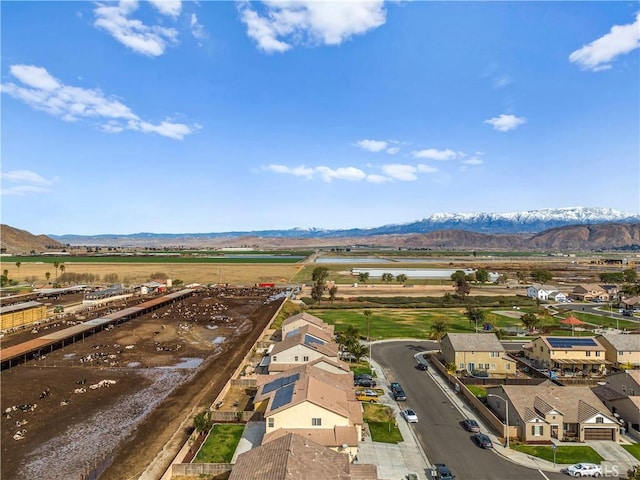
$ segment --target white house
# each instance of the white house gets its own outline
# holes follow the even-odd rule
[[[527,288],[527,296],[531,298],[536,298],[540,300],[549,300],[549,296],[551,293],[558,292],[559,294],[559,288],[551,285],[533,284]]]

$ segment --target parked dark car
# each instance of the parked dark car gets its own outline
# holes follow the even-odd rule
[[[398,389],[393,392],[393,396],[396,401],[406,401],[407,398],[405,393],[402,389]]]
[[[370,378],[359,378],[361,379],[356,379],[354,382],[354,386],[371,388],[376,386],[376,381]]]
[[[633,310],[623,310],[622,314],[623,316],[627,316],[632,317],[633,315]]]
[[[467,431],[472,432],[480,432],[480,427],[479,425],[475,420],[471,419],[467,419],[463,420],[462,425]]]
[[[444,464],[437,463],[439,464],[435,464],[435,475],[434,480],[452,480],[456,478],[448,467]]]
[[[399,383],[397,382],[393,382],[391,383],[390,384],[390,390],[394,393],[399,390],[402,391],[403,389]]]
[[[428,370],[428,365],[425,363],[420,362],[420,363],[417,364],[415,368],[416,368],[419,370],[424,371]]]
[[[477,433],[473,435],[473,440],[479,447],[487,449],[492,448],[493,448],[493,444],[491,440],[486,434],[481,433]]]

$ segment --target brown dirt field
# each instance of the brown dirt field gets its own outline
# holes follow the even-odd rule
[[[3,371],[0,375],[2,412],[15,405],[37,403],[35,411],[24,413],[19,409],[1,418],[2,478],[78,479],[105,458],[111,463],[99,478],[118,480],[137,478],[179,429],[182,421],[211,404],[280,306],[281,299],[265,303],[268,293],[252,289],[206,290],[196,295],[50,353],[43,358]],[[185,430],[172,447],[177,451],[189,434]],[[89,389],[102,380],[116,381],[108,387]],[[23,440],[13,440],[13,434],[22,429],[26,430]],[[85,393],[73,393],[77,388],[87,388]],[[18,427],[15,422],[23,420],[29,423]],[[44,390],[49,394],[41,399]]]
[[[65,273],[85,273],[99,275],[103,279],[105,274],[117,274],[120,281],[128,284],[143,283],[149,280],[154,273],[163,273],[172,278],[182,280],[185,284],[196,283],[208,284],[215,283],[226,283],[234,285],[253,285],[257,283],[288,283],[305,266],[301,264],[220,264],[216,263],[204,264],[157,263],[153,264],[119,263],[82,263],[70,262],[65,264]],[[55,270],[51,264],[37,263],[22,263],[18,271],[14,261],[9,263],[2,263],[1,268],[9,270],[9,277],[20,281],[35,276],[38,286],[45,286],[46,280],[45,273],[49,271],[51,283],[55,278]]]

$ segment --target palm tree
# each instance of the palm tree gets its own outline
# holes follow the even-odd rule
[[[50,272],[46,272],[45,275],[45,277],[48,284],[51,275]]]
[[[447,332],[449,326],[447,321],[443,318],[436,318],[433,322],[430,328],[430,338],[439,342],[440,342]]]
[[[349,353],[355,357],[358,364],[361,358],[367,356],[369,352],[369,348],[366,346],[358,342],[357,342],[349,346]]]
[[[61,278],[64,274],[65,268],[66,268],[64,264],[62,262],[59,266],[59,267],[61,274]]]
[[[53,266],[54,266],[56,273],[56,283],[57,281],[57,272],[60,265],[60,263],[56,261],[57,262],[53,262]]]
[[[385,283],[389,284],[393,279],[394,278],[393,274],[389,273],[383,273],[382,276],[382,281]]]
[[[359,281],[366,284],[369,278],[369,272],[362,272],[358,274]]]
[[[363,313],[366,319],[367,335],[367,340],[369,343],[370,339],[370,322],[372,315],[372,311],[369,309],[365,309]]]
[[[18,270],[18,275],[19,277],[20,266],[21,268],[21,263],[22,262],[19,261],[15,262],[15,264]]]

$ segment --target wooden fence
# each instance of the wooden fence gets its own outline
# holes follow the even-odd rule
[[[196,476],[205,475],[209,478],[213,476],[219,475],[230,472],[232,469],[233,465],[229,463],[174,463],[172,466],[172,477],[181,476]]]

